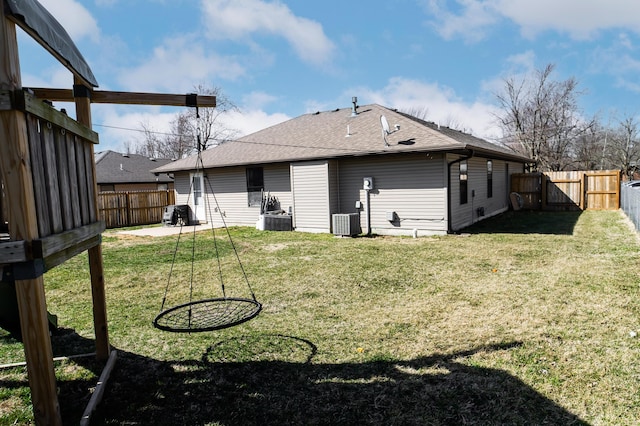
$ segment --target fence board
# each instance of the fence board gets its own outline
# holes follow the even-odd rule
[[[156,224],[161,222],[164,211],[164,207],[175,204],[175,192],[172,190],[162,190],[158,191],[135,191],[113,192],[102,192],[98,193],[98,202],[99,216],[105,223],[107,228],[114,228],[139,225]]]
[[[564,210],[579,210],[583,208],[583,190],[584,172],[576,171],[564,171],[560,172],[545,172],[543,175],[546,180],[545,185],[546,192],[545,203],[542,207],[545,210],[563,211]]]
[[[73,144],[76,154],[76,161],[78,181],[78,191],[80,199],[80,205],[81,221],[82,225],[86,225],[90,223],[89,206],[90,202],[88,191],[88,180],[87,182],[88,174],[86,168],[83,141],[78,137],[73,137]]]
[[[620,206],[620,170],[607,170],[605,171],[571,171],[536,173],[516,174],[512,175],[511,191],[520,193],[524,201],[523,208],[535,210],[539,209],[552,211],[595,209],[606,210],[617,210]]]
[[[521,195],[523,202],[523,209],[534,210],[540,210],[542,203],[541,195],[542,179],[542,175],[539,173],[526,173],[522,174],[511,174],[511,192],[516,192]]]
[[[586,172],[587,189],[586,194],[586,209],[611,210],[617,210],[620,206],[620,171],[610,170],[608,171],[600,171]]]
[[[73,229],[78,228],[82,226],[82,221],[79,190],[80,192],[79,184],[78,171],[76,161],[76,153],[74,141],[74,135],[70,133],[60,131],[61,138],[64,138],[66,147],[67,160],[69,175],[69,189],[71,197],[71,213],[73,220]]]
[[[69,161],[67,151],[66,137],[59,132],[55,132],[47,125],[44,130],[50,135],[47,137],[53,137],[55,147],[58,176],[59,188],[71,188],[69,166]],[[61,204],[61,214],[64,227],[64,231],[74,229],[73,208],[71,190],[60,190]]]
[[[51,220],[50,211],[47,194],[47,187],[43,165],[43,161],[42,146],[40,136],[40,124],[38,118],[30,115],[26,116],[29,142],[29,147],[31,159],[31,172],[32,176],[37,216],[38,231],[40,236],[46,236],[51,234]]]
[[[51,215],[52,231],[55,234],[64,231],[64,227],[63,218],[61,212],[60,188],[58,178],[58,166],[54,140],[53,133],[47,124],[41,123],[40,129],[43,146],[43,160],[47,188]]]

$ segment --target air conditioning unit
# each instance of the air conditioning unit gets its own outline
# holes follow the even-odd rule
[[[360,220],[360,213],[350,213],[346,214],[332,214],[332,227],[334,235],[347,236],[352,236],[357,235],[361,233]]]

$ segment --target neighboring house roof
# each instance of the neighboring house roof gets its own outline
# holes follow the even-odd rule
[[[202,166],[206,168],[297,161],[355,156],[376,155],[405,152],[459,152],[473,150],[475,154],[523,162],[532,161],[508,149],[459,131],[424,121],[403,113],[375,104],[358,106],[357,115],[353,116],[351,107],[303,115],[238,139],[224,143],[201,153]],[[155,169],[163,172],[195,169],[196,155]],[[380,116],[385,116],[391,131],[386,137],[388,147],[384,141]]]
[[[165,159],[153,159],[137,154],[124,154],[108,150],[95,154],[96,172],[97,184],[104,184],[127,183],[168,183],[174,181],[167,173],[160,173],[157,177],[151,170],[171,162],[171,160]]]

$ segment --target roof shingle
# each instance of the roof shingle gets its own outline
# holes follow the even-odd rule
[[[166,159],[153,159],[137,154],[123,154],[108,150],[95,154],[96,174],[97,184],[104,184],[127,183],[165,183],[174,182],[164,171],[157,176],[150,170],[172,162]]]

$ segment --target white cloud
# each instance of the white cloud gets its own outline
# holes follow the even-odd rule
[[[94,128],[100,135],[100,144],[96,147],[96,151],[113,150],[119,152],[125,152],[128,144],[133,150],[137,144],[144,142],[143,125],[154,132],[163,133],[169,133],[171,122],[182,109],[178,108],[166,108],[155,106],[129,106],[102,104],[94,104],[92,107]],[[240,112],[231,112],[221,117],[221,121],[226,128],[238,130],[238,136],[243,136],[285,121],[292,118],[283,113],[268,113],[259,108],[242,108]]]
[[[457,37],[470,41],[477,41],[485,37],[488,30],[502,19],[506,18],[518,25],[524,37],[533,38],[539,33],[550,30],[568,34],[571,38],[579,40],[591,38],[600,31],[610,29],[626,29],[640,34],[640,3],[627,0],[535,0],[455,0],[455,7],[444,6],[442,0],[428,0],[427,7],[431,15],[431,23],[442,37],[449,39]]]
[[[40,0],[40,2],[56,19],[63,26],[74,42],[86,37],[96,42],[100,39],[100,31],[97,22],[88,10],[76,0]]]
[[[383,89],[373,90],[366,88],[350,89],[350,93],[359,93],[360,103],[375,103],[402,110],[412,109],[428,110],[427,120],[445,125],[453,125],[457,128],[461,128],[477,136],[489,139],[499,138],[499,130],[495,124],[496,106],[478,100],[467,102],[459,98],[452,89],[432,83],[398,77],[390,78],[388,83]]]
[[[233,57],[222,57],[214,53],[208,52],[200,42],[194,41],[192,37],[186,36],[166,40],[164,44],[155,48],[151,57],[137,67],[133,67],[122,72],[119,79],[121,84],[128,89],[136,91],[157,91],[182,92],[192,90],[195,83],[201,81],[210,81],[216,79],[226,79],[233,80],[245,74],[245,69]]]
[[[608,46],[604,47],[600,47],[592,51],[590,60],[591,64],[589,71],[596,74],[606,74],[614,83],[615,87],[622,88],[635,93],[640,93],[640,80],[638,76],[640,72],[640,61],[637,57],[637,52],[630,40],[626,35],[621,35]]]
[[[587,39],[595,35],[598,31],[614,28],[626,28],[636,32],[640,32],[640,3],[626,0],[609,0],[605,1],[597,0],[538,0],[534,2],[527,0],[492,0],[495,5],[495,9],[508,18],[520,25],[523,35],[531,37],[542,31],[551,30],[568,33],[573,39]]]
[[[511,72],[519,72],[523,70],[526,72],[532,71],[535,67],[536,54],[531,50],[529,50],[522,53],[509,56],[506,61],[512,69]]]
[[[241,137],[280,123],[290,119],[291,117],[283,113],[268,113],[260,109],[244,109],[240,112],[233,112],[226,115],[222,120],[228,129],[234,129],[238,131],[238,136]]]
[[[172,112],[157,106],[123,106],[104,104],[93,104],[92,109],[94,128],[100,134],[100,144],[96,147],[96,151],[113,150],[119,152],[124,152],[128,143],[132,148],[144,140],[143,124],[154,131],[163,133],[170,132],[170,123],[175,117],[176,111]]]
[[[429,0],[427,4],[428,10],[431,16],[430,23],[442,37],[448,40],[459,36],[469,42],[477,42],[485,37],[486,28],[494,24],[498,21],[499,17],[494,11],[490,2],[479,0],[456,0],[462,8],[462,12],[458,14],[450,12],[447,8],[443,6],[441,0]]]
[[[333,54],[335,47],[332,41],[325,35],[322,27],[318,22],[305,18],[296,16],[285,4],[278,2],[269,3],[259,0],[203,0],[204,20],[209,29],[208,33],[211,38],[230,38],[236,40],[248,39],[252,33],[267,33],[282,37],[290,44],[296,53],[303,61],[314,64],[325,64],[329,62]]]
[[[278,99],[278,97],[264,92],[259,91],[255,91],[250,93],[243,96],[242,101],[244,107],[240,108],[257,109],[261,109],[265,106],[274,102]]]
[[[40,74],[39,76],[27,72],[22,74],[22,85],[25,87],[39,87],[70,88],[73,84],[73,75],[59,63],[55,63],[55,64],[43,70],[39,70]],[[42,75],[46,75],[48,78],[42,78]]]

